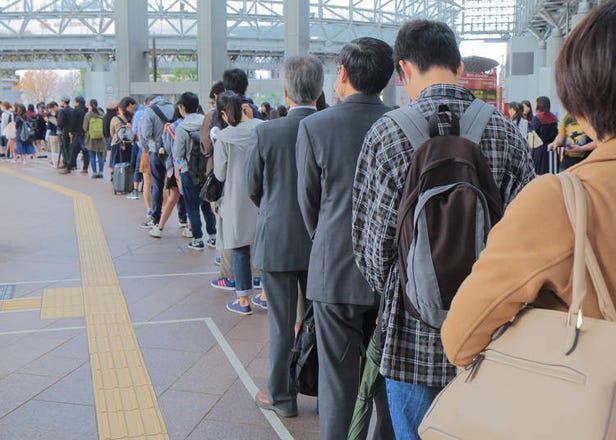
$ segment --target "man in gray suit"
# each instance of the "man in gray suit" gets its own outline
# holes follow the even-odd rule
[[[375,325],[378,300],[356,266],[353,258],[351,224],[352,190],[357,160],[366,132],[389,109],[381,102],[379,95],[391,78],[394,68],[391,48],[384,41],[367,37],[354,40],[343,48],[338,56],[339,69],[336,84],[336,92],[345,100],[341,104],[331,107],[304,119],[300,125],[297,144],[298,198],[305,224],[313,239],[308,278],[308,298],[313,300],[319,363],[319,410],[321,439],[346,439],[356,399],[360,376],[360,353],[367,342]]]
[[[296,393],[292,388],[289,374],[291,350],[294,342],[294,329],[298,296],[298,283],[305,296],[311,241],[304,225],[297,199],[296,141],[299,125],[303,118],[316,112],[316,101],[323,88],[323,67],[319,59],[312,56],[287,58],[282,70],[284,96],[291,107],[287,117],[270,121],[255,127],[255,144],[247,163],[247,181],[250,197],[259,208],[254,249],[254,265],[261,270],[263,283],[267,290],[268,314],[270,333],[270,359],[271,369],[267,391],[258,390],[255,399],[257,406],[274,411],[284,417],[297,416]]]

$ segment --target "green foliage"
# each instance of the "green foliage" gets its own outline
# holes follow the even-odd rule
[[[196,68],[173,68],[170,75],[164,75],[165,80],[169,82],[198,81],[198,74]]]
[[[277,93],[271,92],[267,93],[257,92],[258,93],[249,94],[253,100],[256,106],[260,108],[262,102],[269,102],[274,110],[278,105],[286,105],[283,94],[282,92],[275,92]]]

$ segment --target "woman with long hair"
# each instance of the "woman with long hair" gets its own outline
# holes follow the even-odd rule
[[[523,116],[529,123],[532,121],[533,117],[533,112],[531,103],[527,100],[522,100],[521,103],[523,107]]]
[[[217,100],[217,110],[228,126],[224,129],[218,132],[214,148],[214,174],[219,181],[224,182],[223,194],[219,202],[220,223],[218,229],[217,246],[219,250],[232,248],[232,271],[234,275],[237,299],[227,304],[227,310],[244,315],[252,314],[250,303],[253,287],[250,254],[250,247],[254,242],[258,210],[250,199],[245,179],[245,165],[253,140],[253,128],[264,121],[250,118],[242,108],[241,98],[237,94],[228,91],[220,94]]]
[[[518,102],[510,102],[508,107],[508,111],[509,115],[513,122],[518,128],[524,137],[526,137],[528,130],[528,121],[524,118],[523,111],[523,105]]]
[[[177,126],[181,123],[183,119],[179,109],[178,102],[174,106],[174,112],[171,121],[165,123],[163,133],[163,146],[167,154],[166,167],[165,189],[167,189],[167,195],[164,201],[161,217],[157,225],[154,225],[149,231],[149,235],[156,238],[161,238],[163,229],[170,216],[175,206],[179,203],[181,195],[180,194],[179,179],[175,169],[173,153],[172,149],[175,138],[175,133]]]
[[[117,114],[111,120],[110,125],[111,147],[111,153],[109,161],[110,174],[113,176],[113,170],[116,163],[129,162],[131,150],[134,139],[134,135],[131,124],[133,115],[137,104],[133,98],[129,97],[123,97],[118,105]]]
[[[535,171],[537,175],[545,174],[549,172],[549,153],[547,147],[554,140],[558,133],[558,118],[550,111],[551,105],[550,99],[545,96],[539,96],[536,101],[536,113],[533,117],[529,125],[529,129],[535,132],[542,140],[542,145],[533,149],[533,160]]]
[[[34,140],[34,124],[30,117],[28,116],[26,108],[23,104],[16,103],[14,106],[15,110],[15,123],[17,132],[16,141],[16,159],[21,159],[22,163],[26,164],[26,158],[29,154],[33,158],[36,151],[32,143]],[[31,136],[28,135],[26,130],[31,129]]]
[[[92,170],[92,178],[103,178],[103,174],[105,158],[106,145],[106,141],[104,137],[103,128],[104,123],[102,111],[98,107],[98,103],[96,99],[89,100],[89,109],[84,118],[83,125],[83,129],[86,135],[85,144],[86,142],[86,148],[89,153],[90,163]]]
[[[2,110],[2,114],[0,126],[2,135],[6,141],[6,158],[10,157],[11,160],[14,164],[16,161],[16,138],[13,136],[7,136],[7,127],[9,127],[9,124],[14,124],[15,120],[15,116],[11,108],[11,104],[4,100],[1,104]]]

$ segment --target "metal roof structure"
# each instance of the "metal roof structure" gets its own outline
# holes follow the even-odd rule
[[[113,0],[5,0],[0,7],[0,69],[35,68],[43,63],[51,68],[83,68],[97,54],[113,61],[115,42],[115,17]],[[514,8],[516,0],[496,0],[488,2],[481,0],[310,0],[310,52],[326,55],[337,53],[343,44],[359,36],[372,35],[392,43],[400,23],[418,17],[444,21],[454,28],[462,39],[506,39],[513,33],[515,19]],[[257,65],[266,68],[279,64],[284,48],[284,0],[227,0],[227,48],[230,59],[235,63]],[[195,45],[197,0],[148,0],[149,35],[156,40],[157,54],[160,66],[172,65],[176,67],[194,66],[196,51]]]

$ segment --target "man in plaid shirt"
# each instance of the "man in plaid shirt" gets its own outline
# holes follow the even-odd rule
[[[411,159],[416,148],[399,127],[390,117],[384,116],[376,122],[366,136],[358,161],[353,190],[353,248],[358,267],[372,288],[384,297],[385,305],[380,324],[385,335],[383,355],[380,368],[381,374],[385,377],[392,421],[397,438],[418,438],[417,427],[435,396],[456,374],[455,368],[447,361],[442,345],[439,331],[412,317],[405,309],[399,280],[397,243],[395,239],[398,208]],[[437,110],[440,104],[447,104],[452,111],[461,116],[475,98],[470,91],[457,85],[463,66],[453,31],[445,23],[423,20],[413,20],[402,25],[396,39],[394,51],[397,72],[403,80],[406,92],[413,100],[411,105],[427,118]],[[505,204],[509,203],[515,196],[535,175],[526,142],[516,127],[499,112],[494,112],[484,132],[479,146],[488,163]],[[440,119],[439,135],[449,134],[450,127],[444,114]]]

